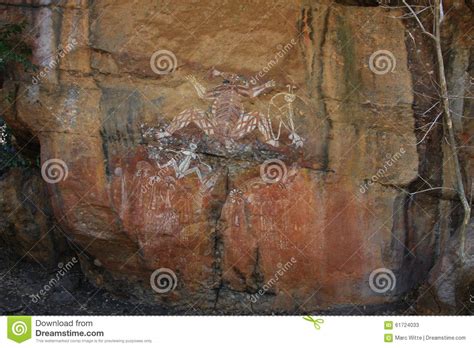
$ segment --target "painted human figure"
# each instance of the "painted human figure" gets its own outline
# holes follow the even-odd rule
[[[159,168],[172,167],[175,171],[176,178],[179,179],[193,173],[197,175],[201,182],[205,179],[199,167],[200,166],[192,166],[192,160],[198,160],[199,164],[205,166],[210,172],[212,169],[210,166],[202,162],[198,154],[196,154],[197,145],[193,143],[190,143],[189,148],[185,150],[178,151],[168,150],[182,156],[182,158],[179,162],[174,158],[173,158],[163,165],[158,164]]]

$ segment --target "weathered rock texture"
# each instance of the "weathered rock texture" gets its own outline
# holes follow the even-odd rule
[[[0,240],[9,246],[9,248],[17,254],[31,261],[40,263],[46,269],[57,264],[61,259],[70,253],[66,240],[66,236],[53,221],[51,207],[47,198],[47,188],[38,171],[31,169],[14,168],[0,176]]]
[[[29,20],[31,33],[28,37],[34,49],[34,62],[47,73],[34,84],[28,75],[18,73],[6,83],[2,93],[14,93],[16,102],[6,107],[5,118],[11,127],[35,135],[41,146],[41,160],[60,159],[67,163],[68,178],[48,186],[54,213],[64,231],[83,249],[83,269],[98,285],[189,310],[213,308],[229,312],[300,312],[344,306],[377,304],[395,301],[423,281],[438,255],[440,244],[455,227],[448,210],[458,206],[453,195],[430,192],[412,195],[414,191],[443,185],[443,159],[441,127],[437,127],[424,139],[424,126],[438,115],[437,107],[427,112],[436,97],[432,48],[413,23],[398,18],[402,10],[389,10],[361,2],[299,1],[164,1],[143,2],[121,1],[3,1],[1,17],[5,20]],[[266,144],[257,130],[227,146],[191,125],[161,140],[144,134],[149,127],[164,128],[181,112],[192,107],[207,110],[210,104],[200,99],[184,77],[192,73],[207,88],[218,86],[223,79],[208,77],[211,67],[249,77],[265,71],[259,82],[276,81],[275,88],[264,95],[243,101],[244,110],[266,113],[270,98],[290,84],[297,87],[295,126],[305,145],[293,148],[284,129],[279,148]],[[185,151],[194,142],[201,161],[212,168],[202,183],[194,172],[179,179],[172,167],[158,168],[178,152]],[[168,268],[177,274],[177,289],[165,294],[156,294],[149,286],[150,273],[159,268]],[[454,63],[453,78],[467,75],[472,56],[472,41],[465,37],[450,53],[453,63],[463,57],[464,66]],[[397,281],[392,290],[381,295],[369,287],[369,275],[377,268],[391,268]],[[170,50],[177,58],[177,67],[171,74],[157,75],[150,66],[150,57],[158,50]],[[263,161],[276,158],[284,162],[288,173],[278,184],[262,182],[260,172]],[[393,54],[393,69],[382,75],[370,70],[370,56],[381,49]],[[59,45],[63,47],[74,46],[52,69],[46,69]],[[472,13],[462,2],[451,5],[464,12],[463,22],[472,18]],[[459,113],[472,117],[472,107],[456,104]],[[269,67],[269,63],[289,43],[291,47]],[[275,280],[281,266],[290,262],[292,266]],[[254,302],[250,296],[263,288],[267,291]],[[471,136],[467,125],[464,140]],[[466,84],[456,92],[466,93]]]

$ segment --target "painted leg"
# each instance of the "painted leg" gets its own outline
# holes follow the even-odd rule
[[[242,113],[240,116],[235,128],[232,133],[231,136],[233,138],[239,139],[243,137],[253,131],[257,126],[257,119],[254,114],[255,113]]]
[[[303,140],[305,140],[301,137],[295,132],[294,132],[289,135],[289,139],[293,142],[291,144],[298,148],[303,146]]]
[[[194,167],[187,170],[182,173],[181,172],[181,177],[187,176],[189,174],[196,173],[198,177],[202,184],[203,180],[203,176],[199,168],[198,167]]]
[[[264,114],[257,112],[257,122],[258,128],[260,132],[263,136],[265,140],[266,143],[272,146],[277,147],[279,146],[279,142],[278,140],[273,138],[272,135],[272,125],[270,121]]]
[[[207,134],[210,132],[209,127],[210,123],[207,119],[204,111],[197,109],[193,108],[191,109],[187,109],[182,112],[175,117],[171,123],[166,129],[165,131],[158,134],[158,138],[169,137],[177,131],[185,127],[193,122]],[[212,129],[212,124],[210,126]]]

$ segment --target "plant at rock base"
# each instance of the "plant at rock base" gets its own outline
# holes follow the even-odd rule
[[[9,127],[4,122],[0,117],[0,174],[4,173],[8,168],[15,167],[29,167],[33,165],[29,160],[24,158],[19,154],[17,154],[13,145],[14,141],[14,138]]]

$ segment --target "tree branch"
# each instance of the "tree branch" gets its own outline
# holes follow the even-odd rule
[[[462,224],[460,228],[460,252],[461,262],[465,263],[466,259],[465,254],[465,246],[467,227],[469,223],[471,211],[470,205],[466,197],[460,163],[456,146],[456,140],[449,103],[448,91],[445,72],[441,43],[440,25],[441,21],[441,0],[435,0],[434,10],[435,14],[434,24],[435,30],[435,44],[438,66],[438,73],[440,81],[441,95],[441,99],[443,107],[445,125],[448,131],[449,145],[454,162],[454,167],[456,182],[456,189],[464,209],[464,216]]]

